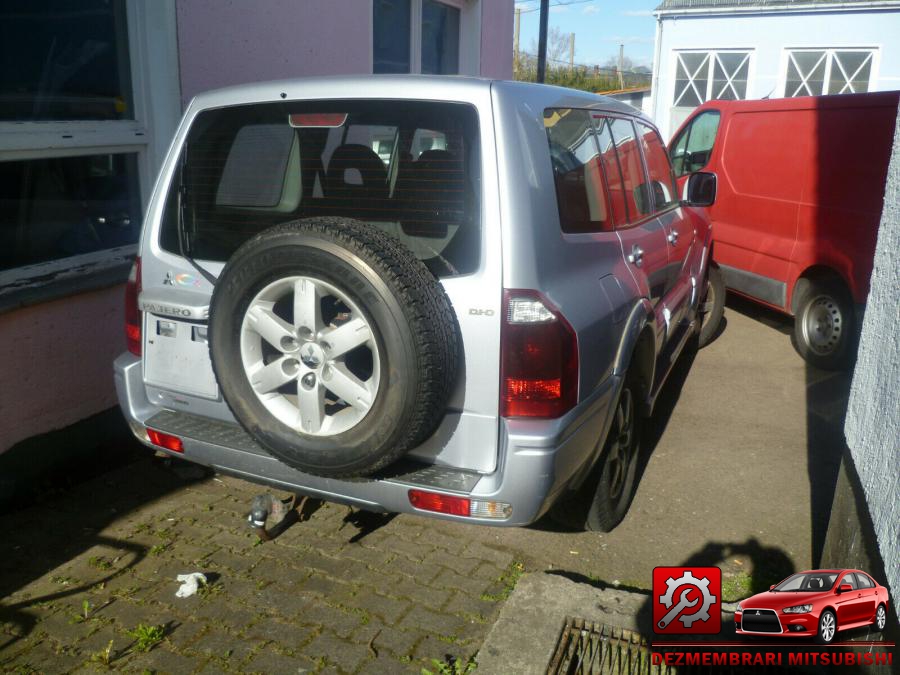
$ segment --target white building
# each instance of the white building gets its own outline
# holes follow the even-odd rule
[[[669,138],[695,107],[709,99],[756,99],[900,89],[900,0],[664,0],[654,12],[657,19],[651,112],[665,138]]]

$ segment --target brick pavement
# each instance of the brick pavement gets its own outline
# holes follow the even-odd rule
[[[474,541],[465,534],[471,529],[409,516],[354,515],[348,508],[327,503],[271,543],[260,544],[243,520],[251,498],[262,489],[239,480],[219,477],[187,482],[149,457],[27,509],[0,517],[5,552],[0,561],[0,671],[24,673],[93,672],[107,670],[131,672],[320,672],[363,673],[420,672],[422,667],[434,669],[431,659],[459,658],[465,663],[476,654],[517,576],[521,555],[501,545]],[[202,570],[214,580],[199,595],[185,599],[175,598],[177,574]],[[135,631],[138,626],[163,626],[164,638],[142,653]]]

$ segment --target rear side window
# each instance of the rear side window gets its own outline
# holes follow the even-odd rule
[[[709,161],[715,141],[721,114],[717,111],[705,111],[696,117],[690,124],[671,144],[671,158],[676,176],[680,176],[702,170]]]
[[[169,191],[159,244],[168,251],[204,260],[226,261],[243,242],[265,228],[298,218],[336,216],[364,221],[399,239],[439,277],[474,272],[480,261],[480,202],[481,180],[477,114],[472,106],[452,103],[378,100],[284,102],[229,107],[200,113],[192,125]]]
[[[573,109],[547,109],[544,114],[544,122],[548,140],[561,227],[564,232],[575,233],[609,231],[613,229],[605,193],[594,129],[588,111]]]
[[[873,588],[874,584],[870,578],[864,574],[857,572],[855,575],[860,589],[869,588]]]
[[[608,119],[599,115],[593,114],[601,160],[607,184],[611,209],[615,223],[625,224],[629,221],[623,179]]]
[[[636,222],[653,213],[653,204],[644,173],[639,146],[632,121],[621,118],[608,118],[622,174],[624,194],[628,209],[629,222]]]
[[[675,182],[668,156],[664,146],[656,130],[639,121],[634,124],[640,135],[642,148],[650,181],[650,190],[654,199],[654,204],[657,211],[663,210],[675,204],[677,200]]]

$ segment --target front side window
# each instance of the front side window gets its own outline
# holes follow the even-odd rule
[[[653,197],[656,211],[661,211],[677,203],[675,181],[665,148],[656,130],[640,121],[636,121],[635,124],[640,136],[642,148],[650,181],[650,191]]]
[[[790,97],[853,93],[863,93],[869,90],[874,50],[844,50],[821,49],[817,50],[788,50],[785,78],[784,97]]]
[[[705,111],[697,116],[688,127],[684,129],[671,145],[671,158],[676,176],[681,176],[703,169],[710,159],[716,136],[721,114],[717,111]]]
[[[399,239],[439,277],[472,272],[480,262],[480,159],[477,112],[466,104],[383,100],[343,100],[339,101],[286,102],[228,107],[200,113],[190,129],[178,172],[169,189],[159,244],[167,251],[205,260],[226,261],[245,240],[270,226],[293,219],[335,216],[363,221]]]
[[[544,112],[544,123],[548,140],[561,227],[564,232],[575,233],[609,231],[613,229],[605,194],[597,146],[594,137],[594,129],[588,111],[572,109],[549,109]]]
[[[676,53],[676,65],[674,107],[696,107],[706,101],[715,99],[732,100],[746,99],[749,71],[750,51],[693,51]]]

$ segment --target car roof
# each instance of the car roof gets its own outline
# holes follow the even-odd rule
[[[546,107],[575,107],[616,112],[640,118],[652,123],[641,111],[616,99],[588,92],[550,85],[526,82],[516,82],[464,76],[402,75],[347,75],[311,77],[242,84],[196,94],[189,107],[195,110],[261,102],[288,100],[359,99],[373,98],[380,99],[440,100],[467,102],[490,91],[493,86],[502,97],[524,101],[538,100]]]
[[[696,109],[694,113],[706,110],[718,110],[724,112],[758,112],[778,110],[825,109],[836,109],[852,107],[891,107],[896,109],[900,100],[900,91],[885,91],[854,94],[828,95],[822,96],[807,96],[784,98],[734,100],[711,100],[704,103]]]

